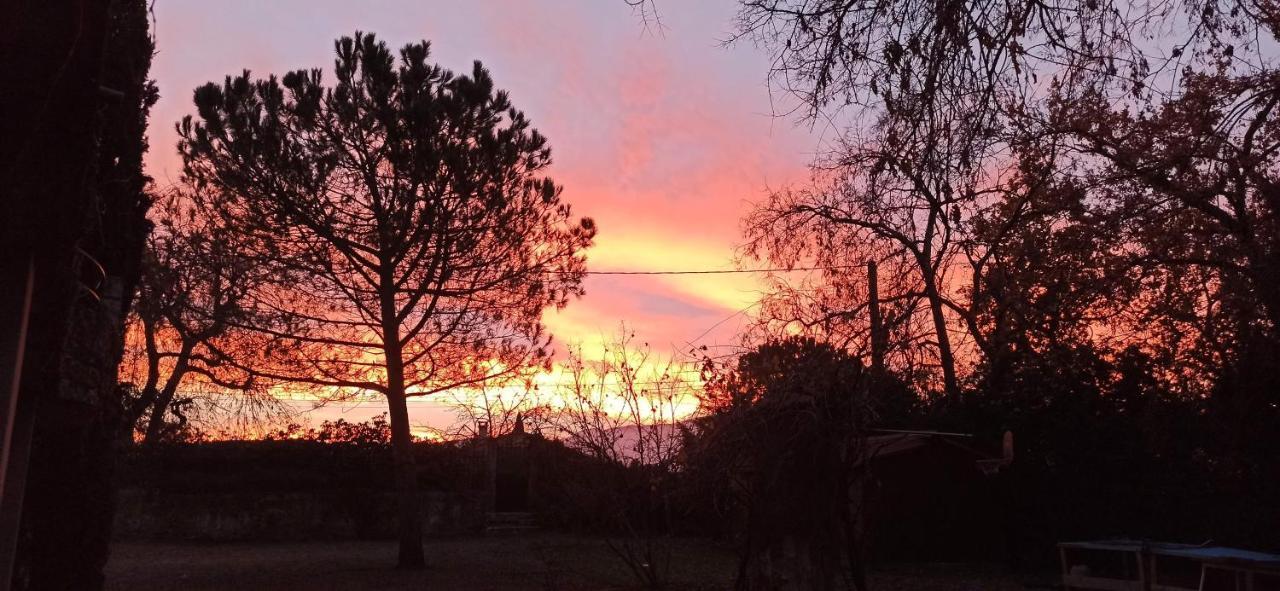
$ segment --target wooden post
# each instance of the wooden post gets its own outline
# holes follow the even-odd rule
[[[867,264],[868,286],[868,305],[870,321],[871,365],[873,376],[881,376],[884,372],[884,357],[887,339],[884,333],[883,321],[879,304],[878,289],[877,264],[870,260]]]
[[[1069,585],[1070,577],[1069,562],[1067,558],[1066,548],[1059,546],[1059,551],[1063,581],[1063,587],[1065,591],[1071,591],[1072,588]]]

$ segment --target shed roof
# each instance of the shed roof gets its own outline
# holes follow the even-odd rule
[[[1011,462],[1012,458],[993,455],[973,448],[960,440],[968,435],[963,434],[923,431],[881,431],[885,434],[866,437],[866,460],[873,462],[924,448],[931,445],[938,445],[957,450],[973,459],[975,467],[984,474],[989,475],[996,473]]]
[[[962,443],[958,440],[962,435],[948,433],[930,432],[896,432],[867,437],[866,442],[868,455],[873,458],[890,456],[915,450],[933,443],[940,443],[952,446],[979,459],[985,459],[998,457],[980,451]]]

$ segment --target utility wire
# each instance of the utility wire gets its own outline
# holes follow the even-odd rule
[[[782,272],[791,272],[858,268],[862,265],[835,265],[829,266],[778,268],[741,269],[717,270],[666,270],[644,271],[582,271],[586,275],[691,275],[714,274],[736,274]],[[568,274],[569,272],[550,271],[549,273]]]

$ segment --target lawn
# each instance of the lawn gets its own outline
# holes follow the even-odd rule
[[[301,543],[171,544],[165,543],[116,543],[107,570],[107,590],[214,590],[311,591],[361,589],[388,590],[428,589],[469,591],[546,590],[551,591],[637,589],[634,581],[603,539],[551,534],[513,536],[467,537],[430,540],[427,546],[429,568],[422,571],[397,571],[391,568],[395,554],[394,543],[383,541],[340,541]],[[871,581],[874,590],[1024,590],[1024,585],[989,568],[931,565],[887,568],[875,572]],[[673,542],[672,590],[702,590],[725,589],[731,584],[735,565],[733,554],[725,548],[701,540],[677,540]]]

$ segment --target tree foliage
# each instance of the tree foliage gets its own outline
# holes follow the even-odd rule
[[[903,351],[921,345],[933,351],[941,376],[914,378],[918,386],[955,392],[958,382],[979,367],[1001,367],[1010,347],[1028,348],[1035,339],[1081,338],[1112,352],[1140,343],[1148,351],[1221,360],[1220,345],[1250,331],[1272,332],[1272,245],[1278,232],[1267,188],[1276,161],[1269,129],[1276,94],[1259,39],[1272,33],[1274,11],[1258,3],[1161,3],[1138,12],[1119,2],[993,4],[967,1],[926,9],[910,1],[868,6],[850,1],[743,2],[739,31],[772,49],[780,88],[802,99],[807,117],[849,115],[839,142],[818,162],[813,187],[777,191],[748,218],[747,254],[791,265],[808,259],[830,267],[842,260],[877,260],[888,269],[890,317],[897,329],[894,346]],[[797,297],[784,289],[764,318],[825,334],[854,336],[854,346],[865,348],[865,323],[858,314],[865,290],[849,271],[832,270]],[[918,358],[899,356],[896,370],[903,375],[918,374]],[[932,316],[932,326],[913,317]]]
[[[273,280],[255,293],[252,305],[275,320],[250,327],[267,338],[255,374],[349,396],[353,392],[379,393],[387,398],[403,494],[401,565],[421,566],[422,557],[412,493],[413,473],[406,398],[492,381],[545,363],[549,354],[541,317],[544,308],[561,306],[580,293],[584,256],[596,230],[590,218],[576,219],[545,171],[552,159],[547,143],[477,61],[468,75],[457,75],[429,62],[429,43],[408,44],[396,55],[372,35],[358,33],[335,42],[334,84],[324,86],[320,70],[302,70],[255,81],[248,72],[195,90],[197,115],[179,124],[185,176],[196,188],[201,205],[244,239],[251,262],[268,271]]]
[[[866,429],[871,415],[861,363],[847,352],[805,337],[764,343],[741,357],[730,371],[711,371],[704,406],[706,412],[691,433],[684,454],[693,478],[708,481],[703,485],[722,492],[720,501],[731,516],[740,545],[741,562],[736,589],[834,589],[841,580],[859,579],[862,562],[855,549],[860,547],[859,492]]]
[[[186,430],[193,411],[225,422],[249,424],[287,414],[287,407],[268,393],[271,382],[257,377],[247,367],[252,365],[261,341],[243,328],[263,321],[263,311],[253,309],[250,296],[269,281],[268,270],[241,255],[242,241],[213,217],[193,206],[191,196],[176,190],[163,197],[152,211],[153,229],[144,252],[137,301],[130,318],[127,355],[122,366],[122,378],[137,394],[126,402],[127,423],[147,442],[157,442],[167,433]]]
[[[1280,472],[1273,453],[1279,406],[1270,367],[1280,360],[1275,244],[1280,239],[1274,178],[1280,165],[1274,110],[1280,96],[1272,46],[1280,32],[1274,3],[1230,0],[1141,3],[1106,0],[1057,2],[861,2],[842,0],[746,0],[740,4],[739,38],[759,42],[774,56],[770,79],[804,121],[829,125],[837,138],[815,163],[813,182],[771,193],[747,218],[746,254],[786,266],[823,266],[828,270],[797,285],[775,278],[775,290],[763,307],[759,332],[767,336],[799,331],[868,354],[867,285],[859,263],[881,263],[890,372],[922,394],[960,391],[961,404],[931,405],[933,425],[989,434],[1014,429],[1021,466],[1011,478],[1023,497],[1063,507],[1060,516],[1041,522],[1029,505],[1014,511],[1043,535],[1153,535],[1156,531],[1256,543],[1259,538],[1247,524],[1209,509],[1209,505],[1253,503]],[[1189,515],[1181,533],[1157,517],[1158,510]],[[1167,472],[1196,474],[1200,482],[1170,482]],[[1273,515],[1276,503],[1258,501],[1250,510]],[[1142,500],[1109,506],[1108,495]]]

